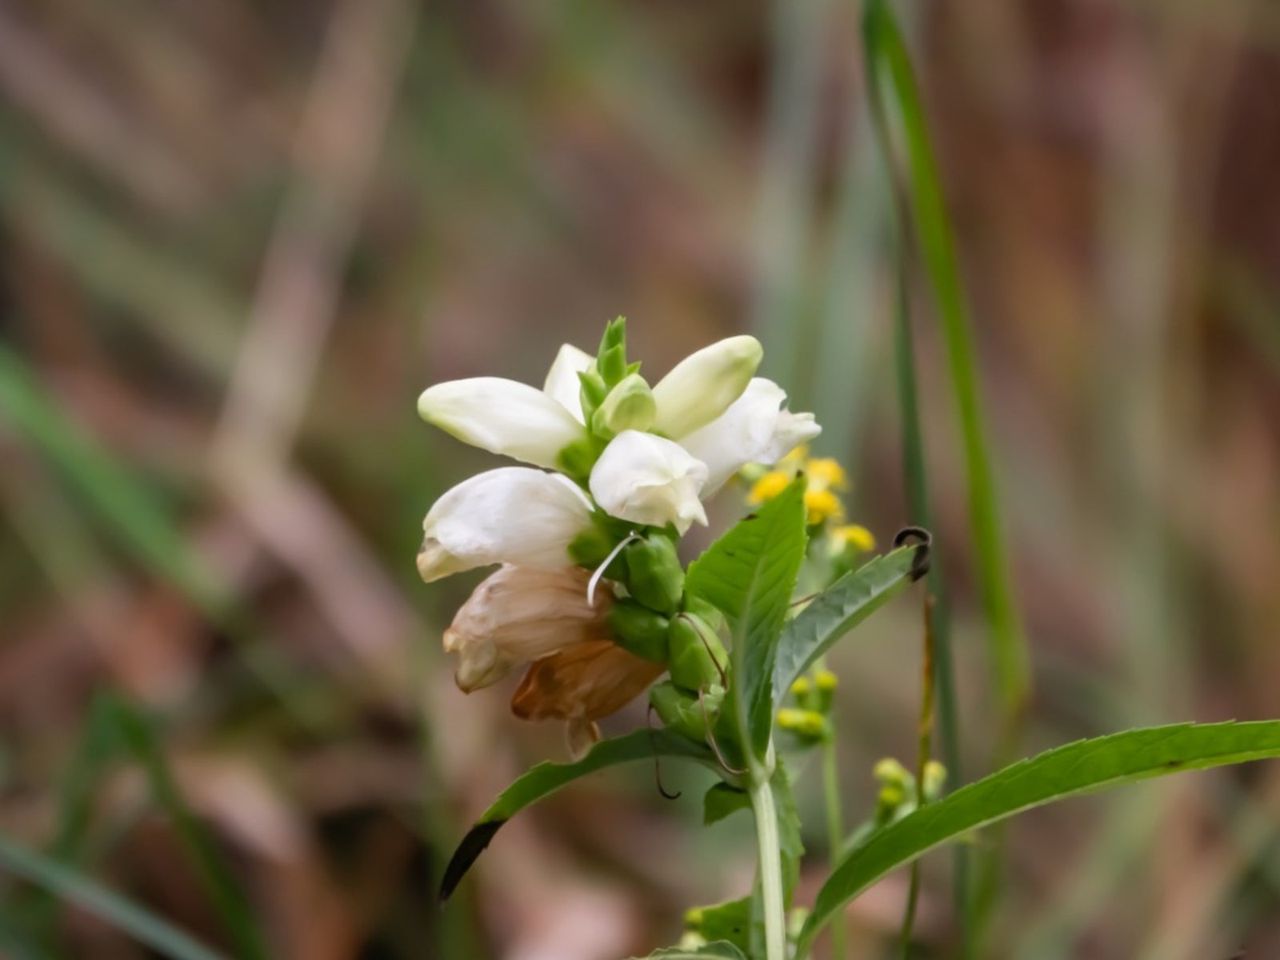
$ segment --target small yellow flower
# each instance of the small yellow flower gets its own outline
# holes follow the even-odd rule
[[[843,517],[843,506],[837,496],[828,489],[808,489],[804,496],[804,503],[807,513],[807,521],[810,526],[820,524],[830,519],[838,520]]]
[[[821,739],[827,736],[830,728],[826,719],[822,714],[812,710],[789,708],[783,708],[777,712],[777,721],[780,728],[807,738]]]
[[[843,468],[834,458],[815,458],[807,460],[805,467],[810,481],[810,485],[816,489],[824,489],[845,490],[847,485],[847,477]]]
[[[837,527],[832,531],[833,543],[836,553],[850,547],[857,552],[868,552],[875,549],[876,543],[874,535],[866,528],[857,524],[850,524]]]
[[[790,693],[799,698],[804,697],[811,691],[811,683],[807,678],[802,676],[796,679],[792,684],[790,689]]]
[[[830,692],[835,690],[838,685],[838,677],[832,671],[823,669],[818,671],[815,676],[815,682],[819,690],[825,692]]]
[[[767,502],[778,496],[791,483],[792,477],[787,473],[781,470],[771,470],[759,478],[752,487],[748,496],[748,502],[754,505],[759,505]]]

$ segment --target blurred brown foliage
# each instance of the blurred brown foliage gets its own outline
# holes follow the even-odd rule
[[[557,733],[515,721],[500,690],[462,697],[438,648],[441,626],[475,580],[425,588],[413,577],[420,518],[436,494],[488,461],[417,422],[414,396],[433,380],[485,373],[537,381],[562,340],[591,346],[608,316],[630,316],[633,352],[654,373],[716,336],[752,329],[767,342],[766,368],[829,427],[820,446],[853,468],[859,517],[884,538],[904,523],[890,355],[884,181],[868,138],[855,3],[814,0],[776,4],[365,0],[185,3],[0,0],[0,336],[10,409],[0,408],[0,833],[46,850],[64,823],[63,797],[96,691],[116,690],[154,714],[181,790],[229,860],[277,957],[605,960],[673,941],[683,907],[739,893],[750,882],[750,846],[731,824],[699,833],[695,775],[681,803],[665,805],[642,770],[588,780],[508,826],[455,903],[437,911],[432,881],[467,820],[529,761],[561,754]],[[972,0],[906,5],[969,287],[1012,556],[1037,679],[1029,748],[1146,722],[1275,716],[1280,642],[1280,9],[1270,0]],[[1014,825],[987,956],[1191,959],[1280,956],[1280,766],[1188,778],[1037,814]],[[224,949],[230,941],[172,827],[131,764],[113,764],[94,790],[80,867]],[[938,340],[922,282],[917,321],[939,539],[958,600],[957,654],[969,776],[990,759],[987,670],[971,592],[964,493]],[[839,654],[846,805],[851,818],[871,805],[870,762],[911,752],[916,655],[909,608],[885,616]],[[125,959],[146,954],[87,913],[55,910],[50,955]],[[905,889],[892,877],[851,909],[855,956],[874,957],[892,940]],[[953,955],[945,857],[928,870],[920,931],[937,956]],[[1,923],[42,943],[26,891],[7,883]],[[12,404],[16,382],[49,405],[37,416]],[[822,834],[813,833],[809,884],[820,878]]]

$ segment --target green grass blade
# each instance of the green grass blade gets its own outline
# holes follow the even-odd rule
[[[617,764],[658,757],[685,758],[715,767],[715,758],[709,749],[676,734],[660,730],[643,730],[598,743],[580,760],[570,763],[543,762],[534,766],[508,786],[474,824],[457,848],[444,872],[440,894],[442,901],[450,896],[458,883],[504,824],[518,812],[587,774]]]
[[[107,708],[113,715],[123,741],[146,772],[155,800],[170,818],[181,842],[224,923],[231,933],[237,948],[237,956],[264,959],[269,955],[242,888],[226,865],[208,834],[186,804],[148,722],[124,700],[110,699]]]
[[[844,857],[817,894],[814,908],[802,931],[798,953],[801,957],[817,932],[843,906],[891,870],[911,862],[929,850],[1027,810],[1070,797],[1172,773],[1280,757],[1280,721],[1261,721],[1244,723],[1183,724],[1134,730],[1069,744],[1012,765],[917,810],[888,827],[873,833]]]
[[[179,532],[162,510],[153,491],[144,490],[117,462],[98,447],[60,409],[17,354],[0,345],[0,416],[36,445],[52,461],[76,494],[147,567],[176,585],[207,611],[225,610],[226,599],[208,572],[200,567]]]
[[[741,520],[714,543],[688,568],[687,592],[717,607],[727,619],[733,638],[731,695],[744,747],[756,763],[762,763],[773,728],[774,676],[778,645],[805,550],[804,480],[800,477],[756,513]]]
[[[131,934],[134,938],[173,960],[225,960],[222,956],[139,905],[36,852],[16,844],[0,836],[0,868],[43,888]]]
[[[795,680],[833,645],[911,582],[911,570],[915,560],[916,548],[908,546],[875,558],[837,580],[785,626],[778,645],[773,684],[775,702],[781,702]]]
[[[1030,678],[1025,640],[1011,585],[1002,534],[994,475],[981,406],[976,356],[952,233],[915,75],[899,28],[885,0],[870,0],[863,23],[868,70],[887,83],[881,88],[894,107],[903,131],[913,230],[936,298],[960,426],[968,484],[970,519],[984,614],[989,624],[995,674],[1007,725],[1015,723],[1029,694]]]

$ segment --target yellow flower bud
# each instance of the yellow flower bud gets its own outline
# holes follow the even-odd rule
[[[748,502],[754,505],[759,505],[769,501],[782,493],[790,483],[792,479],[790,475],[780,470],[773,470],[765,473],[754,483],[748,495]]]
[[[846,473],[840,464],[834,458],[815,458],[807,460],[805,467],[811,486],[817,489],[825,489],[830,488],[843,491],[847,485]]]
[[[810,691],[812,686],[810,682],[807,678],[802,676],[796,679],[792,684],[790,689],[790,693],[798,698],[806,696]]]
[[[818,671],[815,675],[815,682],[818,689],[824,692],[830,692],[835,690],[838,685],[838,678],[836,674],[829,670],[824,669]]]
[[[867,528],[857,524],[849,524],[836,527],[832,532],[835,552],[840,552],[847,548],[851,548],[858,552],[868,552],[874,550],[876,545],[875,537]]]
[[[810,489],[805,492],[804,503],[807,514],[807,521],[809,525],[817,525],[831,519],[842,519],[845,510],[838,497],[828,489]]]

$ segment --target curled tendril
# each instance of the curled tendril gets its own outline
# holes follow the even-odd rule
[[[715,737],[714,728],[707,709],[703,690],[699,690],[698,697],[699,703],[706,726],[706,742],[711,748],[721,766],[729,773],[739,776],[748,773],[748,768],[736,768],[727,761]]]
[[[928,530],[918,526],[908,526],[899,531],[895,536],[893,542],[895,548],[914,543],[915,550],[910,571],[910,576],[913,582],[919,580],[929,572],[931,560],[932,535]]]
[[[653,741],[653,730],[652,717],[654,708],[651,702],[646,715],[646,724],[649,734],[651,745],[653,751],[655,784],[661,796],[668,800],[675,800],[682,796],[682,790],[671,793],[666,790],[662,782],[661,763],[656,747]]]

